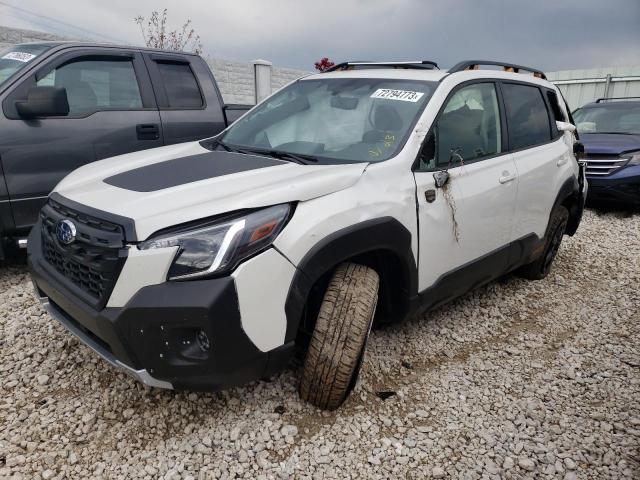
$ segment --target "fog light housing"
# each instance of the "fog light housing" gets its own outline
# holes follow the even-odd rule
[[[205,352],[209,351],[211,344],[208,336],[204,330],[201,329],[197,331],[196,336],[196,341],[200,349],[204,352]]]

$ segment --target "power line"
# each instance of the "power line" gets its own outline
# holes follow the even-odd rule
[[[51,17],[34,12],[8,3],[4,1],[0,0],[0,4],[17,11],[53,22],[84,33],[89,35],[89,38],[98,36],[110,42],[123,43],[128,43],[122,40],[98,33]],[[45,28],[48,28],[41,23],[39,24]]]

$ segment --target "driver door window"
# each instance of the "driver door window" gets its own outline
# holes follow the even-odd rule
[[[132,60],[105,60],[83,59],[61,65],[36,82],[38,86],[51,86],[62,87],[66,89],[70,110],[69,116],[79,116],[102,110],[136,110],[142,108],[142,101],[139,87],[133,65]]]
[[[430,133],[425,142],[421,158],[420,170],[431,170],[437,168],[446,168],[496,155],[502,151],[501,122],[495,85],[491,83],[478,83],[461,88],[450,97],[437,119]]]

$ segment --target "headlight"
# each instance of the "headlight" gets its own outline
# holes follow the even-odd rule
[[[629,163],[628,161],[627,165],[640,165],[640,151],[636,151],[638,152],[630,152],[629,154],[625,154],[624,156],[630,158]]]
[[[220,273],[232,269],[242,260],[269,246],[281,231],[289,216],[290,208],[286,203],[243,215],[199,225],[185,230],[159,235],[139,244],[138,248],[142,250],[157,248],[180,247],[168,274],[169,280],[191,279]]]

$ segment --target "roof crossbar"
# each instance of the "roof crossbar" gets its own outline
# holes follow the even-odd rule
[[[339,63],[326,70],[324,73],[335,71],[356,69],[361,68],[396,68],[419,69],[425,69],[430,70],[439,68],[436,62],[425,60],[420,60],[416,61],[406,61],[386,62],[364,61],[352,61]]]
[[[603,98],[599,98],[594,102],[597,103],[601,103],[609,101],[618,101],[633,100],[640,99],[640,97],[601,97]]]
[[[508,63],[496,61],[478,60],[466,60],[458,63],[449,69],[449,73],[453,73],[468,70],[477,70],[481,65],[488,66],[495,66],[502,67],[506,71],[510,71],[516,73],[520,73],[521,70],[532,73],[536,77],[544,79],[547,79],[546,75],[540,70],[534,68]]]

